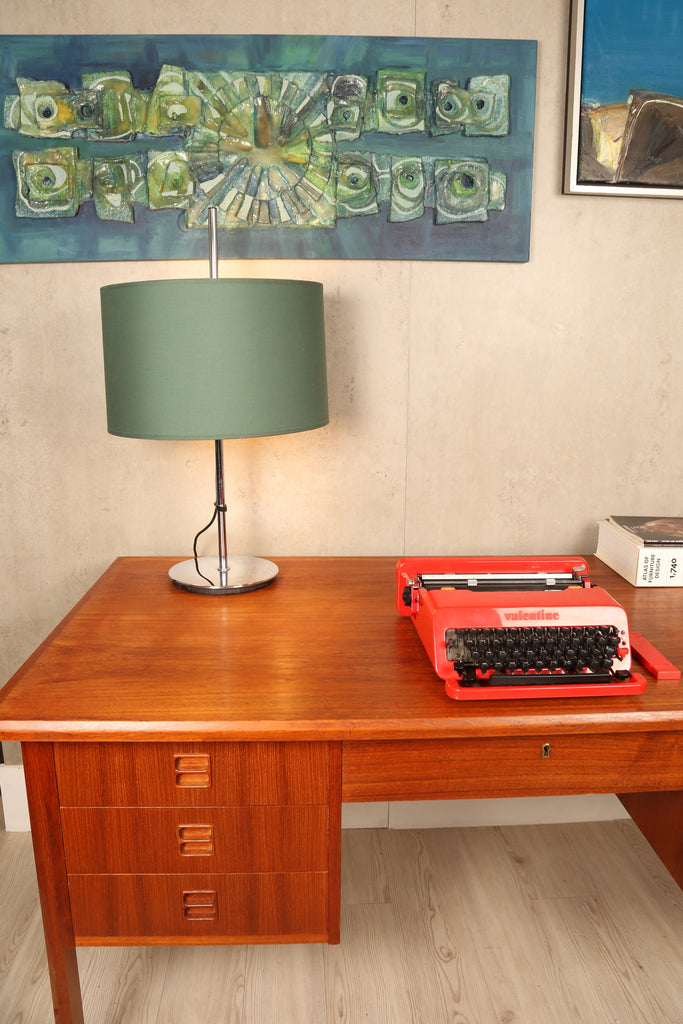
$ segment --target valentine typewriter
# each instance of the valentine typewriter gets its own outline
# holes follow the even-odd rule
[[[446,694],[458,700],[632,694],[644,692],[646,684],[643,676],[631,673],[631,650],[626,612],[605,590],[590,583],[587,564],[581,558],[467,557],[422,558],[407,557],[397,563],[397,608],[400,614],[410,617],[439,677],[445,681]]]

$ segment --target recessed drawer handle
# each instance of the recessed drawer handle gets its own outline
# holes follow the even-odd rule
[[[178,848],[181,856],[210,856],[214,854],[214,825],[204,825],[192,824],[192,825],[178,825]]]
[[[185,919],[190,920],[215,920],[218,914],[217,899],[217,895],[216,891],[187,891],[183,893],[183,910]]]
[[[182,788],[207,788],[211,786],[211,773],[210,756],[206,754],[194,754],[190,755],[174,755],[175,785]]]

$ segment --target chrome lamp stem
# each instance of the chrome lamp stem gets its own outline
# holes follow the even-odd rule
[[[172,567],[169,574],[174,583],[180,588],[203,594],[227,594],[257,589],[266,585],[273,580],[278,573],[278,566],[269,560],[248,556],[235,556],[228,561],[227,546],[226,508],[224,493],[223,439],[215,439],[215,475],[216,497],[215,504],[218,534],[218,566],[212,557],[184,561]],[[218,279],[217,208],[212,206],[209,210],[209,263],[211,279]]]

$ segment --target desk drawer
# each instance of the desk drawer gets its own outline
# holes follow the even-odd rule
[[[117,875],[69,875],[69,888],[75,937],[78,945],[119,944],[159,944],[169,940],[175,943],[229,943],[281,941],[325,941],[327,937],[327,874],[313,872],[259,874]]]
[[[182,873],[190,871],[217,872],[317,871],[327,869],[328,807],[318,805],[274,807],[274,806],[192,809],[168,808],[61,808],[62,823],[67,869],[69,873]]]
[[[644,732],[627,734],[557,735],[520,736],[478,739],[379,741],[350,741],[343,744],[342,799],[346,801],[432,799],[649,791],[683,788],[683,747],[673,734],[661,732]]]
[[[328,743],[288,742],[182,743],[58,743],[54,746],[60,802],[61,806],[205,806],[267,804],[318,804],[327,802],[329,787],[329,747]]]

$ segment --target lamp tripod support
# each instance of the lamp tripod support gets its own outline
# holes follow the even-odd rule
[[[215,439],[215,482],[216,490],[215,513],[218,531],[218,562],[211,556],[186,560],[175,565],[169,571],[169,576],[178,587],[197,593],[217,595],[243,592],[258,589],[270,583],[278,574],[278,566],[271,561],[253,556],[233,556],[228,561],[227,548],[226,508],[224,494],[223,439]],[[215,207],[209,207],[209,253],[210,275],[212,279],[218,279],[217,234],[217,212]]]

